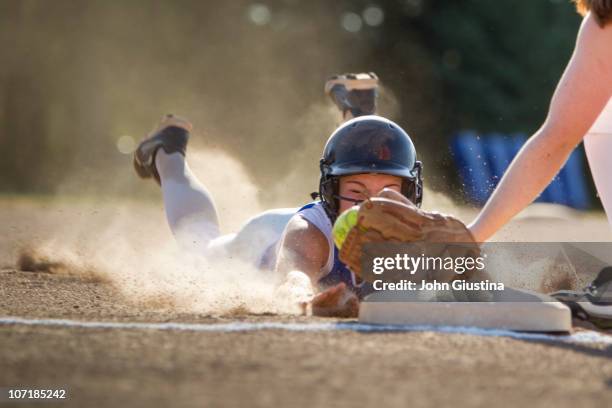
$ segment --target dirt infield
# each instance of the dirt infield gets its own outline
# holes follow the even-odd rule
[[[201,332],[130,329],[110,329],[0,325],[0,387],[67,387],[70,397],[60,406],[252,406],[271,407],[354,406],[381,404],[400,407],[410,406],[602,406],[612,398],[612,345],[600,343],[569,343],[434,332],[370,333],[351,331],[300,331],[271,330],[240,332]],[[0,317],[59,318],[83,321],[224,323],[235,322],[334,322],[339,320],[266,312],[256,313],[247,309],[236,308],[218,312],[172,307],[172,302],[133,299],[117,287],[115,282],[95,274],[71,273],[61,268],[53,273],[20,271],[15,267],[17,248],[35,234],[40,239],[64,234],[55,209],[38,205],[3,206],[0,214],[3,224],[0,253]],[[79,212],[95,219],[94,215],[80,207]]]
[[[383,403],[388,406],[478,406],[527,404],[541,406],[597,406],[612,398],[612,346],[597,344],[568,344],[429,332],[393,333],[255,331],[234,333],[221,332],[203,333],[167,331],[0,326],[0,367],[1,386],[41,387],[60,386],[69,388],[70,399],[65,406],[98,406],[115,404],[143,406],[312,406],[349,406]],[[240,320],[247,321],[306,322],[314,318],[287,316],[223,316],[183,315],[160,311],[146,311],[125,303],[106,283],[82,282],[75,278],[6,270],[0,273],[1,315],[36,317],[51,316],[83,320],[163,322],[172,321],[216,323]]]

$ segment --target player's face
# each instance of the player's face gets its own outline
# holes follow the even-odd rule
[[[386,187],[401,193],[402,179],[397,176],[378,174],[359,174],[357,175],[343,176],[340,178],[339,193],[340,196],[355,200],[364,200],[377,194]],[[342,213],[357,203],[347,200],[339,199],[339,212]]]

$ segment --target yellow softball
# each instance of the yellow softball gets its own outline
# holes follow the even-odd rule
[[[332,232],[333,239],[335,244],[338,249],[341,249],[347,235],[352,228],[357,224],[359,207],[358,206],[354,206],[341,214],[336,220],[333,227]]]

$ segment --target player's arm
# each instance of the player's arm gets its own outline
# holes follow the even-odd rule
[[[321,270],[328,258],[328,253],[329,249],[327,240],[320,230],[299,215],[295,215],[290,220],[284,232],[282,239],[276,266],[276,270],[282,274],[285,275],[292,271],[300,271],[307,275],[314,286],[321,277]]]
[[[307,275],[313,288],[317,288],[317,283],[322,276],[322,269],[328,259],[330,247],[326,238],[319,229],[297,214],[289,222],[284,232],[275,270],[285,276],[292,274],[301,273]],[[348,289],[343,282],[320,293],[316,294],[312,300],[312,311],[314,315],[323,316],[352,317],[356,316],[358,311],[358,301],[355,295]],[[299,283],[304,281],[293,277],[292,282]]]
[[[511,164],[494,192],[476,219],[469,227],[475,238],[481,242],[491,237],[494,233],[528,205],[543,191],[564,164],[575,147],[581,141],[601,112],[612,95],[612,24],[602,28],[597,25],[593,16],[589,14],[584,20],[579,33],[574,53],[559,83],[553,96],[546,121],[524,146]]]

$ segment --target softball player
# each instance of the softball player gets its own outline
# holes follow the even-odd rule
[[[235,234],[221,235],[214,202],[210,194],[191,171],[185,157],[191,124],[185,120],[171,116],[166,117],[158,129],[140,143],[134,155],[134,167],[141,178],[154,178],[161,186],[168,223],[178,241],[188,248],[209,257],[237,256],[258,268],[271,269],[288,276],[297,272],[308,277],[306,281],[319,291],[312,301],[313,314],[329,316],[353,316],[357,314],[359,299],[369,291],[340,260],[331,233],[334,220],[343,211],[386,188],[399,192],[417,205],[421,202],[423,189],[420,163],[416,157],[416,151],[408,134],[395,123],[375,115],[376,103],[377,77],[372,73],[332,77],[326,84],[326,92],[338,106],[345,122],[331,136],[326,144],[320,164],[320,181],[317,195],[320,199],[302,207],[270,210],[251,219]]]

